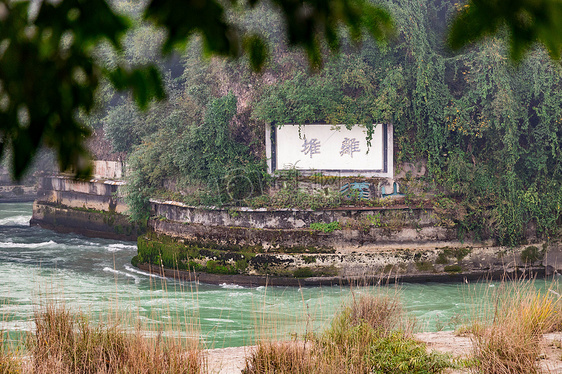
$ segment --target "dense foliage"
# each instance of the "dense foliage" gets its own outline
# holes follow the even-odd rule
[[[560,216],[562,197],[560,168],[562,159],[560,149],[562,108],[561,71],[558,65],[549,61],[548,55],[538,48],[516,66],[507,57],[509,53],[501,37],[487,41],[459,55],[448,54],[443,42],[447,16],[456,13],[456,3],[438,0],[430,2],[408,1],[386,1],[394,17],[400,34],[397,42],[382,48],[366,43],[361,49],[333,59],[319,75],[307,76],[297,73],[293,78],[268,87],[256,105],[252,115],[259,119],[280,124],[317,122],[340,123],[371,123],[390,122],[394,124],[397,163],[426,159],[429,171],[427,185],[454,205],[453,220],[460,230],[485,231],[504,244],[514,244],[522,240],[529,224],[536,224],[538,232],[546,237],[557,231]]]
[[[539,47],[516,65],[509,61],[509,51],[501,34],[455,56],[445,46],[446,21],[460,10],[455,2],[443,0],[424,2],[411,0],[387,1],[383,2],[393,15],[398,32],[396,40],[382,46],[367,38],[359,49],[344,39],[340,55],[327,59],[324,69],[314,74],[305,73],[309,63],[289,48],[282,32],[282,21],[273,7],[261,6],[236,19],[242,28],[252,29],[256,25],[267,24],[262,35],[277,46],[261,75],[249,72],[240,61],[202,60],[200,42],[192,42],[180,62],[160,65],[167,76],[168,101],[151,107],[147,113],[135,113],[128,98],[120,97],[118,106],[109,110],[103,122],[116,150],[132,151],[129,163],[132,171],[129,198],[135,212],[152,196],[166,190],[183,194],[183,199],[194,203],[217,204],[241,204],[245,198],[262,193],[265,186],[263,163],[263,126],[267,123],[308,123],[319,122],[353,124],[393,123],[395,133],[395,159],[398,164],[425,160],[428,170],[422,181],[426,190],[435,196],[436,208],[462,234],[470,231],[477,236],[491,236],[503,244],[513,245],[523,240],[530,226],[545,238],[557,234],[562,202],[561,154],[560,149],[562,112],[561,69]],[[128,56],[144,56],[140,50]]]
[[[163,27],[167,31],[158,33],[162,42],[154,52],[170,53],[172,46],[186,43],[195,33],[199,34],[207,52],[233,57],[246,54],[253,69],[260,70],[268,56],[268,47],[260,34],[239,28],[236,23],[227,17],[227,12],[250,11],[260,0],[244,2],[223,2],[215,0],[188,2],[177,0],[142,1],[64,0],[53,2],[19,2],[0,0],[0,134],[0,161],[5,152],[12,154],[12,175],[19,180],[41,145],[55,150],[61,170],[73,169],[78,177],[88,176],[92,170],[84,140],[91,133],[78,117],[93,110],[95,93],[104,79],[108,79],[117,90],[129,90],[141,107],[146,107],[152,98],[162,99],[164,95],[161,78],[155,65],[144,55],[137,55],[137,60],[146,60],[139,67],[115,60],[110,66],[102,59],[97,59],[96,47],[105,41],[118,51],[122,52],[121,38],[131,28],[131,20],[119,12],[128,9],[137,20]],[[325,40],[333,52],[339,48],[339,28],[347,27],[353,40],[360,41],[364,30],[375,38],[385,38],[392,30],[392,22],[387,12],[366,0],[333,0],[298,2],[283,0],[271,0],[286,21],[283,25],[289,43],[302,49],[307,55],[312,66],[319,67],[323,61],[319,46]],[[139,45],[149,38],[140,38],[132,42]],[[144,31],[155,30],[143,23]]]

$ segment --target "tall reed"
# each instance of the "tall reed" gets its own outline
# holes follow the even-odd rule
[[[504,282],[482,296],[488,306],[479,310],[477,316],[473,317],[471,325],[474,355],[477,371],[481,373],[500,374],[525,373],[540,373],[538,357],[541,353],[541,341],[544,333],[551,331],[561,324],[561,308],[560,297],[554,292],[537,290],[533,280],[518,280],[513,282]]]
[[[451,364],[445,356],[427,352],[425,345],[413,339],[410,333],[411,325],[405,322],[404,314],[396,296],[364,296],[353,302],[336,315],[329,328],[323,334],[306,341],[282,342],[260,341],[257,348],[246,360],[245,374],[287,373],[334,374],[343,372],[352,374],[383,373],[438,373]]]
[[[11,349],[6,341],[6,334],[4,331],[0,331],[0,374],[15,374],[21,372],[21,357],[19,357],[19,353]]]
[[[93,325],[83,313],[73,314],[64,305],[51,303],[36,311],[34,318],[35,330],[27,337],[27,346],[30,359],[23,362],[23,371],[36,374],[57,373],[67,374],[74,373],[96,374],[115,373],[165,373],[176,374],[201,373],[204,365],[203,359],[194,342],[185,339],[164,337],[147,338],[140,329],[131,333],[124,330],[118,321],[107,321],[102,324]]]

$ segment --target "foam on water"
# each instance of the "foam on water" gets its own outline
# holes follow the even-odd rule
[[[223,283],[219,285],[221,288],[228,289],[244,289],[245,287],[239,285],[233,284],[231,284]]]
[[[133,267],[128,265],[124,265],[124,267],[127,271],[143,275],[148,277],[152,277],[162,279],[167,279],[167,278],[151,273],[146,272],[138,269],[133,268]]]
[[[138,284],[140,281],[140,279],[136,276],[132,274],[125,272],[113,269],[109,267],[105,267],[104,266],[103,271],[113,273],[118,275],[122,275],[128,277],[133,278],[135,282],[135,284]]]
[[[123,250],[136,250],[138,246],[134,245],[130,245],[118,243],[116,244],[110,244],[107,248],[108,251],[111,252],[115,252]]]
[[[204,318],[204,320],[212,322],[227,323],[235,323],[235,321],[230,319],[211,318]]]
[[[0,226],[29,226],[29,222],[33,216],[29,215],[18,215],[16,216],[12,216],[5,218],[1,218],[0,221]]]
[[[44,248],[53,247],[57,246],[57,243],[51,240],[47,241],[49,242],[31,243],[24,243],[4,242],[0,242],[0,248]]]

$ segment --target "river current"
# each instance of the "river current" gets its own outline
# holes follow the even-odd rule
[[[102,239],[94,239],[72,234],[61,234],[29,225],[32,211],[32,203],[0,203],[0,331],[8,331],[17,336],[18,332],[31,330],[34,311],[47,302],[61,303],[74,311],[81,311],[95,320],[109,320],[114,315],[119,315],[127,326],[136,326],[165,333],[197,334],[207,346],[215,348],[253,344],[258,337],[290,338],[293,333],[301,334],[324,329],[336,311],[355,294],[383,292],[397,292],[408,314],[415,317],[422,330],[451,329],[461,316],[466,314],[472,304],[469,292],[471,285],[432,283],[369,288],[331,287],[300,288],[290,287],[267,287],[247,288],[225,284],[219,286],[184,282],[152,276],[133,267],[129,262],[136,253],[136,243]]]

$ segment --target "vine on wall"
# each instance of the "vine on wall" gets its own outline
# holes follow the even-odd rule
[[[397,163],[426,160],[428,172],[423,182],[456,212],[453,222],[461,232],[487,233],[503,244],[513,245],[523,240],[530,225],[544,238],[559,234],[562,199],[561,153],[562,126],[562,79],[560,66],[551,62],[544,50],[538,49],[516,65],[509,61],[507,49],[501,35],[454,56],[446,49],[444,43],[447,20],[460,6],[453,0],[383,0],[384,4],[393,15],[398,32],[394,41],[382,46],[368,39],[359,47],[345,42],[339,55],[326,60],[325,68],[313,74],[306,73],[307,63],[287,48],[278,30],[282,22],[272,7],[262,6],[245,15],[228,15],[240,19],[241,28],[265,24],[273,27],[258,27],[270,41],[273,52],[264,73],[259,75],[248,72],[243,63],[218,60],[202,61],[197,41],[192,43],[169,79],[167,103],[155,105],[147,114],[135,114],[130,122],[123,123],[122,116],[128,108],[127,100],[121,100],[118,108],[108,111],[104,124],[117,149],[129,150],[129,162],[134,171],[130,178],[130,198],[136,207],[145,206],[148,197],[165,188],[163,180],[172,179],[191,197],[203,192],[208,203],[240,202],[246,192],[242,182],[249,172],[257,186],[263,186],[263,127],[267,123],[313,123],[362,124],[393,123],[395,132],[395,158]],[[258,188],[251,193],[260,193],[264,189]],[[237,179],[237,170],[245,176]],[[130,56],[143,56],[138,51]]]

